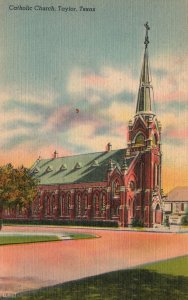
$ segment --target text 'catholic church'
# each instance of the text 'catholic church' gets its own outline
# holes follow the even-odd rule
[[[149,67],[148,48],[149,41],[148,34],[149,27],[147,22],[146,24],[145,49],[137,100],[136,112],[133,120],[129,121],[128,128],[128,143],[126,149],[112,150],[109,142],[107,151],[63,157],[57,157],[55,151],[53,159],[45,159],[37,160],[32,169],[32,174],[40,180],[38,188],[38,197],[33,201],[32,214],[32,219],[44,220],[42,219],[50,220],[54,219],[61,220],[115,221],[121,226],[129,226],[135,222],[139,222],[149,227],[162,223],[163,215],[162,211],[161,186],[161,125],[156,116],[152,111],[152,102],[153,92]]]

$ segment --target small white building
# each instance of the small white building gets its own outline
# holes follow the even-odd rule
[[[183,216],[187,213],[188,213],[188,187],[177,187],[168,193],[168,194],[164,202],[164,207],[165,217],[168,219],[170,224],[181,224],[181,220]]]

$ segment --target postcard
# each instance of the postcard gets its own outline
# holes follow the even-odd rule
[[[187,19],[188,1],[120,0],[45,0],[0,0],[0,126],[1,130],[0,153],[0,299],[39,299],[186,299],[188,282],[188,141],[188,50]]]

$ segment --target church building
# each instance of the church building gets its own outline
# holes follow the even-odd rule
[[[39,180],[38,193],[37,198],[33,201],[32,212],[32,219],[41,220],[73,220],[102,221],[104,222],[115,221],[121,226],[129,226],[139,223],[147,227],[151,227],[162,223],[163,215],[162,209],[161,186],[161,125],[152,109],[153,97],[153,88],[151,84],[151,78],[149,65],[148,48],[149,43],[148,32],[149,28],[148,23],[145,24],[146,32],[144,43],[145,47],[138,91],[136,110],[133,119],[128,122],[128,139],[127,148],[113,150],[109,142],[106,151],[61,157],[57,157],[56,150],[54,153],[54,157],[49,159],[38,159],[33,166],[31,170],[32,174]]]

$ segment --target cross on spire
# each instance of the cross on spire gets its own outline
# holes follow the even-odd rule
[[[146,29],[145,42],[144,40],[145,47],[146,49],[149,43],[148,30],[149,32],[150,28],[148,24],[148,23],[147,21],[144,25]]]

